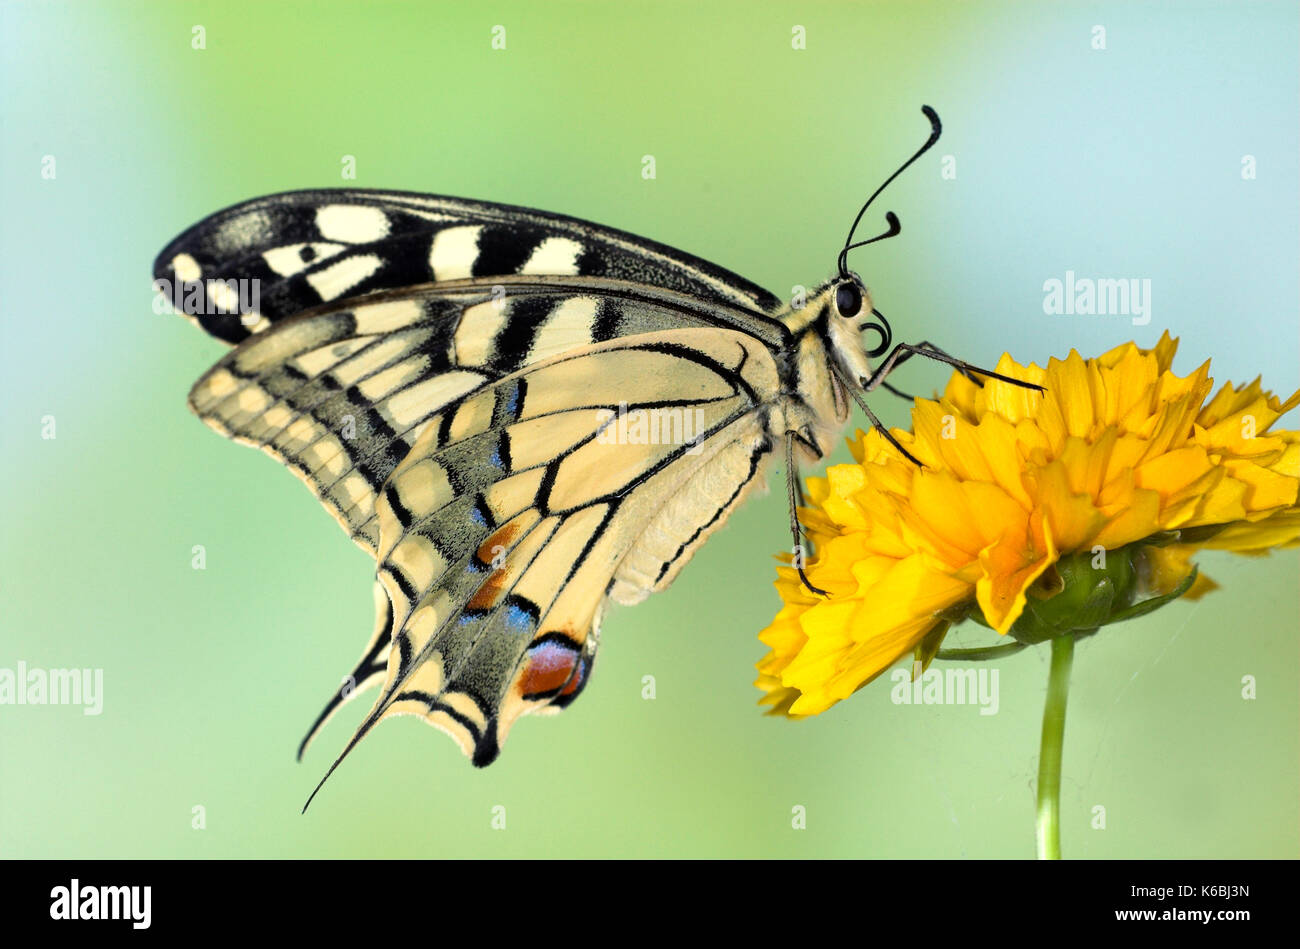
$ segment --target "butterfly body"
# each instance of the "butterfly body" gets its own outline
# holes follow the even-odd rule
[[[359,663],[317,720],[302,747],[344,702],[367,687],[380,686],[379,697],[347,749],[384,716],[415,713],[450,734],[477,765],[491,762],[519,715],[559,710],[574,700],[589,680],[606,603],[634,603],[668,586],[701,543],[762,483],[766,465],[789,437],[809,461],[827,454],[850,412],[841,378],[861,379],[870,370],[859,327],[838,312],[834,279],[793,308],[732,273],[661,245],[575,219],[502,205],[390,192],[291,192],[243,203],[200,222],[165,248],[155,266],[156,288],[203,329],[235,347],[195,384],[189,399],[194,412],[220,433],[262,449],[293,469],[376,564],[376,627]],[[262,292],[255,312],[232,313],[212,304],[234,280],[257,280]],[[648,415],[669,437],[649,437],[618,420]]]

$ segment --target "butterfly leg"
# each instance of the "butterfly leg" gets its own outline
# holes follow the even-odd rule
[[[810,582],[804,571],[804,553],[805,549],[802,528],[798,521],[797,510],[798,503],[802,501],[802,490],[798,480],[794,451],[796,440],[807,443],[797,432],[789,429],[786,433],[786,461],[787,491],[793,548],[794,564],[803,583],[811,593],[823,596],[830,596],[827,592],[816,587]]]
[[[965,361],[953,357],[927,341],[922,341],[916,344],[901,343],[897,345],[883,363],[867,377],[860,380],[863,390],[868,393],[884,384],[885,377],[915,354],[952,366],[969,378],[975,374],[1005,382],[1019,387],[1045,391],[1041,386],[978,367]]]
[[[832,370],[846,390],[866,416],[874,428],[905,457],[919,467],[924,467],[920,461],[898,442],[897,438],[880,421],[867,404],[863,396],[838,369],[832,365]],[[873,373],[873,378],[877,375]]]
[[[914,401],[917,397],[898,389],[886,382],[882,381],[880,385],[889,392],[907,401]]]
[[[919,350],[924,350],[942,357],[954,358],[936,345],[924,340],[916,344]],[[976,374],[972,369],[967,369],[963,368],[959,370],[962,375],[978,387],[982,388],[984,383]]]
[[[908,401],[914,401],[916,396],[901,391],[882,379],[880,386],[895,395]],[[924,349],[943,356],[949,356],[946,352],[928,341],[922,341],[915,344],[918,350]],[[961,369],[962,374],[977,387],[983,387],[983,381],[976,376],[972,371]],[[907,356],[905,355],[894,362],[894,369],[906,360]]]

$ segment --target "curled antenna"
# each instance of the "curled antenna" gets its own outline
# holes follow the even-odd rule
[[[930,136],[920,149],[905,162],[872,193],[855,217],[844,246],[838,257],[838,266],[841,277],[848,277],[846,258],[849,251],[898,234],[900,229],[897,217],[891,212],[887,213],[886,218],[891,227],[888,231],[869,240],[853,244],[853,238],[857,227],[865,213],[874,201],[890,183],[936,143],[941,134],[942,126],[937,113],[927,105],[922,105],[922,111],[930,121],[932,127]]]

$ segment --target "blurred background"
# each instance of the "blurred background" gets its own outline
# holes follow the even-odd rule
[[[752,664],[766,652],[755,637],[777,609],[773,555],[788,546],[780,465],[768,475],[778,490],[742,508],[662,596],[608,613],[592,686],[563,716],[520,720],[497,765],[476,771],[443,735],[408,717],[376,729],[333,777],[305,817],[298,810],[370,702],[348,706],[297,765],[297,741],[359,653],[372,627],[372,567],[298,482],[261,454],[220,439],[187,412],[187,390],[224,349],[179,317],[153,313],[149,265],[167,240],[205,215],[247,197],[288,189],[353,185],[462,195],[555,210],[644,234],[729,267],[783,296],[826,279],[860,202],[926,138],[923,102],[943,116],[944,137],[864,219],[865,236],[896,210],[904,234],[851,257],[901,339],[927,339],[985,366],[1006,350],[1026,361],[1179,335],[1181,373],[1210,358],[1216,381],[1254,379],[1286,395],[1297,387],[1299,16],[1295,4],[738,3],[496,4],[480,15],[460,4],[116,3],[0,4],[0,320],[0,491],[9,503],[0,537],[0,666],[102,668],[103,714],[65,706],[0,706],[0,857],[671,857],[1024,857],[1033,855],[1033,790],[1047,651],[1026,651],[999,663],[1000,707],[893,705],[884,679],[816,719],[790,723],[760,716]],[[1076,655],[1064,758],[1063,847],[1068,857],[1295,857],[1300,849],[1299,599],[1296,551],[1254,561],[1211,554],[1201,564],[1223,589],[1083,642]],[[1151,280],[1151,318],[1044,315],[1043,283],[1066,274]],[[945,381],[943,368],[912,363],[893,381],[924,393]],[[907,424],[907,405],[886,396],[872,403],[890,424]],[[355,157],[356,181],[341,180],[343,156]],[[191,569],[193,546],[206,548],[206,570]],[[1242,700],[1245,675],[1257,678],[1257,698]]]

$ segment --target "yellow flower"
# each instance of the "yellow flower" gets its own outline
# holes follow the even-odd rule
[[[824,479],[809,479],[810,506],[801,518],[817,553],[805,571],[826,598],[809,593],[791,567],[780,568],[776,585],[785,605],[759,638],[772,650],[758,665],[762,702],[789,716],[815,715],[857,690],[911,651],[932,657],[950,622],[966,612],[998,632],[1031,641],[1051,605],[1086,558],[1119,558],[1121,568],[1106,575],[1104,595],[1083,591],[1101,624],[1135,615],[1135,597],[1201,596],[1215,584],[1193,574],[1192,556],[1203,547],[1255,554],[1300,543],[1300,432],[1268,430],[1278,417],[1300,403],[1300,391],[1283,402],[1254,382],[1239,388],[1227,383],[1212,397],[1208,362],[1184,378],[1169,371],[1178,342],[1165,334],[1151,351],[1127,343],[1089,361],[1074,352],[1044,369],[1002,357],[997,372],[1044,386],[1045,394],[989,379],[982,387],[955,373],[939,400],[915,400],[912,433],[895,430],[896,438],[925,465],[917,469],[877,432],[859,433],[851,446],[858,463],[832,466]]]

